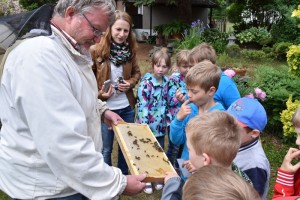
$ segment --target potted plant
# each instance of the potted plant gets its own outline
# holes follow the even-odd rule
[[[163,31],[162,33],[166,38],[173,39],[182,39],[184,30],[189,28],[189,25],[179,20],[174,20],[174,21],[168,24],[167,24],[163,27]]]
[[[155,31],[157,35],[156,36],[156,44],[161,45],[165,44],[165,38],[163,34],[164,29],[165,25],[166,24],[162,24],[160,25],[154,26],[153,31],[154,29],[154,33]]]

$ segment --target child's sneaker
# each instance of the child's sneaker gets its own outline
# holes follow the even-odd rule
[[[156,190],[161,190],[163,187],[164,186],[163,183],[154,183],[154,186]]]
[[[153,192],[152,185],[149,181],[147,184],[146,182],[146,185],[144,189],[144,192],[148,194],[152,194]]]

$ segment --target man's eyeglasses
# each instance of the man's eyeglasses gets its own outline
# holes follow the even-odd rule
[[[85,18],[89,25],[92,29],[94,33],[97,37],[100,37],[104,35],[106,33],[104,32],[103,32],[95,28],[85,15],[82,13],[81,13],[84,18]]]

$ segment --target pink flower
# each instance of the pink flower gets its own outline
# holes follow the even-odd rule
[[[266,98],[266,94],[267,93],[263,92],[258,95],[257,96],[260,100],[264,101]]]
[[[224,71],[224,75],[225,74],[229,77],[231,78],[235,76],[236,74],[236,72],[234,70],[228,69]]]
[[[256,95],[257,95],[263,92],[260,88],[258,88],[258,87],[254,89]]]
[[[253,93],[249,93],[251,94],[245,95],[245,97],[252,98],[254,99],[254,97]]]
[[[258,87],[254,89],[255,93],[255,96],[261,100],[264,101],[266,97],[266,93],[259,88]]]

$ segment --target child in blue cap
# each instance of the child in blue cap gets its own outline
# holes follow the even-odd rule
[[[270,165],[268,160],[262,147],[261,143],[259,139],[260,134],[266,126],[267,122],[267,117],[266,112],[264,108],[257,99],[246,97],[244,97],[237,100],[228,108],[227,112],[236,118],[241,126],[243,127],[241,146],[234,161],[238,167],[246,173],[251,180],[254,187],[263,199],[266,199],[269,187],[270,169]]]

